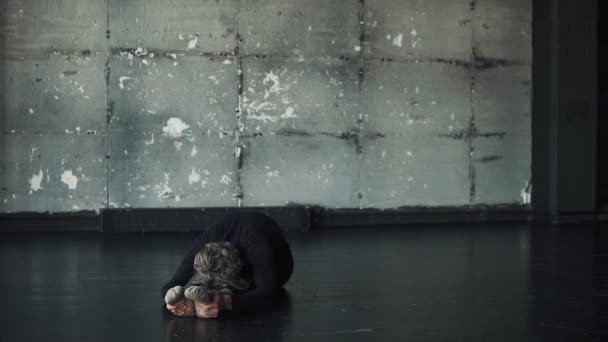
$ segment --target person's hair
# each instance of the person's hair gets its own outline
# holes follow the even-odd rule
[[[245,289],[249,287],[249,282],[241,278],[241,269],[243,264],[238,251],[230,242],[212,242],[205,245],[196,255],[194,259],[194,268],[196,272],[194,281],[211,289],[221,289],[226,288],[240,290]]]

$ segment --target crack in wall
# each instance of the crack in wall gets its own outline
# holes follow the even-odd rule
[[[234,53],[235,58],[237,62],[238,69],[237,102],[236,114],[237,122],[237,129],[235,133],[235,157],[237,160],[235,179],[235,194],[237,205],[237,207],[241,207],[243,202],[244,194],[242,183],[242,174],[244,159],[244,153],[245,147],[241,140],[242,134],[244,131],[242,104],[243,89],[244,85],[243,66],[243,61],[241,57],[241,49],[240,44],[242,40],[240,26],[240,0],[237,3],[237,22],[236,43]]]
[[[464,137],[468,150],[468,176],[470,184],[469,185],[469,204],[474,204],[476,199],[476,167],[474,161],[474,138],[477,131],[475,124],[475,96],[476,76],[477,54],[475,44],[476,44],[475,25],[470,25],[471,29],[471,52],[470,59],[471,57],[470,66],[471,75],[470,86],[470,98],[471,112],[468,127]],[[477,0],[471,0],[470,5],[470,9],[471,21],[473,21],[475,16],[477,4]]]
[[[359,61],[358,84],[358,97],[357,97],[359,112],[357,119],[356,134],[351,133],[355,145],[357,158],[357,180],[359,189],[357,195],[357,207],[361,209],[363,196],[361,189],[361,179],[362,153],[363,149],[361,145],[360,134],[363,128],[363,119],[364,115],[361,111],[362,105],[362,89],[365,78],[365,62],[364,49],[366,37],[365,24],[365,0],[359,0],[359,10],[358,17],[360,30],[359,41]]]
[[[107,11],[106,20],[106,52],[105,71],[106,93],[106,122],[105,143],[106,153],[105,157],[106,177],[106,201],[105,206],[107,210],[109,208],[110,200],[110,148],[109,134],[110,122],[113,110],[113,104],[110,95],[110,77],[111,73],[110,60],[111,56],[110,43],[110,0],[106,0]],[[90,55],[90,50],[86,50],[81,53]]]

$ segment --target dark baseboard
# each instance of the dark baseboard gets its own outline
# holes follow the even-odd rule
[[[486,207],[477,206],[473,207],[441,207],[427,208],[419,207],[388,209],[335,209],[327,210],[321,209],[313,213],[313,227],[323,229],[358,226],[363,227],[377,227],[432,224],[514,223],[519,222],[530,222],[533,218],[533,213],[529,208],[516,206],[502,207]]]
[[[271,217],[286,231],[301,231],[310,230],[311,212],[308,207],[265,207],[263,208],[162,208],[120,209],[105,209],[101,211],[101,231],[105,233],[138,233],[161,232],[189,232],[200,231],[229,213],[238,212],[258,212],[263,213]]]
[[[99,232],[101,227],[100,214],[94,211],[80,211],[76,212],[55,213],[43,212],[32,212],[4,213],[0,214],[0,233],[15,232]]]
[[[331,209],[303,206],[285,206],[287,207],[237,208],[150,208],[128,209],[103,209],[99,213],[92,211],[83,211],[71,213],[10,213],[0,214],[0,233],[43,232],[100,232],[109,234],[124,233],[183,232],[201,231],[207,225],[232,212],[261,212],[273,217],[285,231],[299,231],[353,227],[372,228],[376,227],[420,225],[473,224],[488,224],[542,222],[552,224],[569,224],[599,222],[608,222],[608,212],[555,214],[543,215],[536,214],[528,207],[515,206],[505,207],[488,206],[436,208],[365,209]]]

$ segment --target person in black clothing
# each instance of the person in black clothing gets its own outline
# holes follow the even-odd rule
[[[290,247],[285,239],[281,229],[271,218],[263,214],[247,213],[238,213],[227,216],[196,237],[174,275],[162,288],[162,294],[167,303],[166,308],[177,316],[197,316],[206,318],[217,317],[221,311],[245,312],[266,309],[276,305],[279,291],[291,277],[294,265]],[[186,287],[185,298],[180,297]]]

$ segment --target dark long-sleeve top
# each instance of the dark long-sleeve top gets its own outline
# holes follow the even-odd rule
[[[228,216],[211,226],[201,234],[195,238],[173,277],[162,287],[162,294],[163,298],[168,290],[175,286],[184,286],[190,279],[194,273],[193,264],[195,255],[209,242],[230,242],[236,247],[244,264],[243,272],[253,279],[253,285],[251,290],[241,293],[233,293],[232,298],[232,312],[242,312],[266,309],[273,306],[276,302],[279,291],[290,277],[293,270],[293,261],[290,248],[279,226],[267,215],[252,213],[236,213]]]

